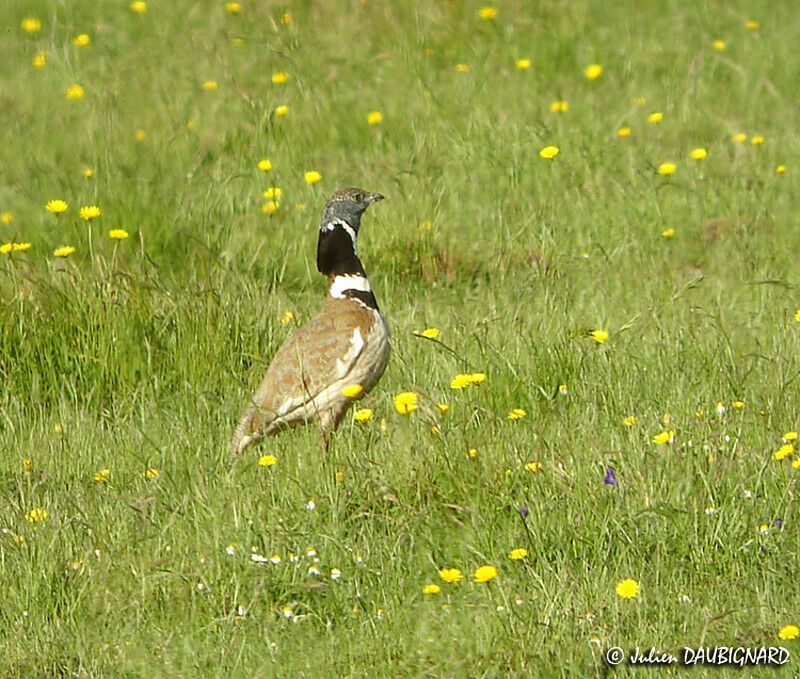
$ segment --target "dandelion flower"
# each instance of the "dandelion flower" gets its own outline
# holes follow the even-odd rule
[[[291,13],[287,11],[282,14],[280,18],[280,23],[285,26],[287,26],[291,24],[292,20],[292,15]]]
[[[357,409],[354,413],[354,418],[357,422],[361,423],[365,423],[372,419],[373,415],[373,410],[369,408],[363,408]]]
[[[398,414],[407,415],[417,409],[418,397],[416,393],[412,392],[401,392],[394,397],[394,404]]]
[[[780,175],[785,173],[786,171],[786,166],[784,165],[777,165],[775,169],[775,173]]]
[[[236,15],[240,13],[241,9],[241,6],[239,2],[225,2],[225,8],[228,13],[232,15]]]
[[[213,80],[209,80],[202,83],[202,89],[206,91],[214,91],[218,89],[218,82]]]
[[[376,125],[380,124],[383,120],[384,116],[381,112],[377,110],[373,110],[368,113],[366,118],[369,125]]]
[[[744,133],[737,133],[732,136],[732,141],[735,143],[742,143],[747,140],[747,135]]]
[[[622,138],[630,136],[631,132],[631,128],[626,126],[621,128],[617,131],[617,135]]]
[[[723,51],[725,50],[727,46],[725,41],[719,39],[712,41],[712,46],[715,50],[719,51]]]
[[[27,513],[25,517],[27,521],[31,523],[35,523],[44,520],[48,517],[48,511],[42,508],[34,508]]]
[[[673,442],[675,437],[675,431],[671,430],[667,431],[666,430],[659,433],[653,437],[652,441],[658,445],[664,445]]]
[[[594,80],[600,77],[603,71],[603,67],[599,64],[592,64],[587,66],[584,72],[585,77],[590,80]]]
[[[625,599],[630,599],[637,598],[639,590],[639,584],[636,580],[628,578],[620,581],[616,584],[615,590],[618,596]]]
[[[269,172],[272,168],[272,162],[268,159],[263,159],[258,162],[258,168],[264,172]]]
[[[706,149],[702,148],[696,148],[691,151],[691,157],[696,160],[701,160],[707,157],[707,153]]]
[[[135,141],[139,142],[143,141],[146,137],[146,132],[143,130],[139,129],[137,130],[136,130],[134,135]]]
[[[792,461],[791,465],[793,469],[800,469],[800,458],[797,458]]]
[[[47,53],[43,51],[39,51],[33,58],[31,63],[34,68],[42,68],[46,66],[47,60]]]
[[[282,117],[287,115],[289,111],[289,105],[280,105],[275,107],[274,111],[275,115]]]
[[[49,200],[45,206],[46,210],[54,214],[59,214],[67,210],[68,206],[65,201],[56,199],[56,200]]]
[[[448,583],[454,583],[459,581],[463,579],[463,574],[461,570],[457,568],[441,568],[438,572],[440,578]]]
[[[363,386],[360,384],[352,384],[346,386],[342,389],[342,393],[346,398],[355,399],[359,397],[363,392]]]
[[[497,575],[498,571],[494,566],[488,565],[483,565],[475,570],[473,574],[474,581],[478,583],[486,583],[494,579]]]
[[[66,96],[68,99],[75,100],[81,99],[84,95],[84,90],[79,84],[75,84],[66,89]]]
[[[12,223],[15,219],[15,215],[9,211],[4,213],[0,214],[0,223],[7,225]]]
[[[550,107],[550,111],[558,113],[559,112],[567,112],[569,107],[568,101],[564,100],[558,100],[551,103]]]
[[[441,590],[440,586],[436,584],[428,584],[422,587],[422,593],[429,595],[438,594]]]
[[[560,150],[557,146],[550,145],[541,149],[539,152],[540,157],[544,159],[553,159],[558,155]]]
[[[450,387],[452,389],[462,389],[466,387],[472,383],[468,374],[457,374],[451,382]]]
[[[606,330],[598,329],[590,331],[588,336],[594,341],[599,344],[606,342],[609,338],[609,334]]]
[[[525,468],[534,473],[541,471],[541,464],[537,461],[532,461],[525,464]]]
[[[484,20],[492,20],[497,16],[498,12],[498,8],[494,6],[487,5],[479,8],[478,13],[479,17]]]
[[[442,415],[446,414],[450,409],[450,405],[446,403],[439,403],[438,405],[437,403],[437,408]]]
[[[147,7],[146,2],[140,0],[136,0],[130,4],[129,9],[135,13],[139,14],[143,14],[147,11]]]
[[[510,551],[508,555],[510,559],[515,560],[521,560],[525,558],[528,554],[527,549],[523,548],[515,548]]]
[[[676,164],[669,162],[664,162],[659,165],[657,169],[658,174],[665,176],[673,174],[677,168]]]
[[[648,121],[651,123],[656,124],[662,121],[663,117],[663,113],[661,112],[654,112],[648,116]]]
[[[433,227],[433,222],[429,220],[426,220],[419,223],[418,228],[419,232],[424,232],[431,231]]]
[[[665,230],[661,234],[663,238],[668,239],[674,237],[675,233],[675,229],[674,228],[670,228]]]
[[[628,427],[632,427],[637,421],[637,419],[635,415],[629,415],[623,419],[623,424]]]
[[[315,170],[313,171],[306,171],[304,174],[304,180],[310,185],[314,184],[322,179],[322,174]]]
[[[800,629],[797,625],[791,624],[787,624],[779,630],[778,637],[783,640],[794,640],[800,636]]]
[[[485,373],[480,372],[476,372],[468,375],[469,380],[471,384],[479,385],[486,381],[487,377]]]
[[[773,458],[778,461],[780,461],[792,455],[795,449],[793,444],[789,443],[784,443],[778,450],[773,453]]]
[[[85,33],[76,36],[73,40],[73,45],[77,47],[84,47],[89,45],[91,41],[90,36]]]
[[[478,455],[479,454],[477,449],[475,448],[470,448],[468,452],[468,455],[469,459],[473,460],[477,459]]]
[[[94,170],[88,167],[86,167],[82,170],[82,174],[86,179],[91,178],[94,174]]]
[[[745,24],[747,29],[754,30],[758,29],[760,25],[758,21],[750,20]]]
[[[420,332],[420,335],[426,338],[431,339],[437,339],[440,333],[439,329],[434,327],[430,327]]]
[[[294,321],[295,317],[294,313],[291,311],[286,311],[282,316],[280,320],[280,324],[286,325]]]
[[[261,210],[264,213],[270,215],[274,214],[280,208],[280,202],[272,200],[267,202],[262,205]]]
[[[79,214],[82,219],[89,221],[98,217],[101,215],[101,211],[99,207],[95,205],[89,206],[84,206],[79,209]]]
[[[756,135],[751,138],[751,144],[755,145],[759,145],[764,143],[764,137],[760,135]]]
[[[278,199],[282,196],[282,189],[277,187],[269,187],[262,193],[263,197],[271,200]]]
[[[99,483],[103,483],[107,482],[110,477],[111,472],[107,467],[96,472],[93,477],[95,481]]]
[[[513,420],[518,420],[522,418],[527,414],[525,410],[521,408],[514,408],[509,411],[507,415],[508,419]]]
[[[268,467],[272,466],[276,464],[278,460],[276,456],[270,454],[264,455],[259,458],[258,465],[264,467]]]
[[[797,431],[789,431],[785,433],[784,433],[782,437],[783,440],[787,442],[791,441],[795,441],[798,440],[798,436],[799,436]]]
[[[112,239],[117,240],[123,240],[128,238],[129,234],[126,230],[122,229],[113,229],[108,232],[108,236]]]
[[[739,410],[743,409],[745,405],[743,401],[734,401],[732,404],[735,409]]]
[[[53,255],[57,257],[64,258],[74,253],[76,248],[73,246],[60,246],[53,251]]]
[[[519,70],[526,70],[530,68],[531,64],[531,60],[527,58],[521,58],[516,60],[515,67]]]
[[[466,64],[462,63],[457,63],[455,66],[456,71],[463,73],[469,72],[470,70],[470,66]]]
[[[33,460],[30,458],[26,458],[22,460],[22,464],[24,471],[29,472],[33,469]]]
[[[154,468],[149,468],[142,472],[142,476],[147,479],[157,479],[160,473],[158,469]]]
[[[32,17],[27,17],[22,20],[21,24],[21,28],[24,32],[32,34],[40,31],[42,26],[41,22],[38,18]]]
[[[282,84],[288,81],[289,77],[290,77],[288,73],[284,72],[276,72],[271,75],[271,80],[273,84]]]

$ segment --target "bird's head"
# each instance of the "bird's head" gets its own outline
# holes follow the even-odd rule
[[[369,205],[383,199],[383,195],[356,188],[346,188],[335,193],[328,199],[322,213],[317,251],[317,266],[319,271],[328,276],[343,275],[364,275],[363,267],[358,257],[356,243],[361,216]]]
[[[357,188],[346,188],[332,194],[327,201],[323,210],[320,228],[325,229],[338,220],[343,221],[357,233],[360,223],[360,218],[363,212],[373,203],[381,200],[385,197],[378,193],[374,193]]]

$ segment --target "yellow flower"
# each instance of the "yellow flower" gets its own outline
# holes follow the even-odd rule
[[[754,30],[758,29],[760,25],[758,21],[750,20],[746,22],[746,28],[751,29],[749,30]]]
[[[27,17],[22,20],[21,25],[22,31],[29,33],[35,33],[41,31],[41,22],[38,18],[32,17]]]
[[[84,95],[84,90],[79,84],[75,84],[66,89],[66,97],[69,99],[76,100],[81,99]]]
[[[63,212],[67,210],[68,206],[65,201],[56,199],[56,200],[49,200],[45,206],[46,210],[54,214],[58,214]]]
[[[13,222],[15,218],[14,214],[10,212],[7,212],[0,214],[0,222],[7,225]]]
[[[101,211],[99,207],[95,205],[89,206],[84,206],[79,209],[79,216],[85,220],[89,221],[100,216],[101,215]]]
[[[559,153],[559,148],[553,145],[549,145],[541,149],[539,152],[540,157],[544,159],[552,159],[556,157]]]
[[[585,77],[590,80],[594,80],[598,78],[602,74],[603,70],[602,66],[599,64],[592,64],[587,66],[584,72]]]
[[[550,108],[550,112],[566,112],[569,107],[568,101],[564,100],[558,100],[551,103]]]
[[[779,630],[778,637],[783,640],[793,640],[800,636],[800,629],[797,625],[791,624],[787,624]]]
[[[568,388],[566,384],[560,384],[558,388],[558,394],[562,396],[565,396],[569,394]]]
[[[631,128],[629,127],[622,127],[617,131],[617,135],[620,137],[626,137],[630,136],[631,132]]]
[[[239,14],[241,10],[241,6],[239,2],[225,2],[225,8],[228,13],[232,15]]]
[[[623,424],[628,427],[632,427],[637,421],[637,419],[635,415],[629,415],[623,419]]]
[[[86,178],[91,178],[94,174],[94,170],[88,167],[85,167],[82,171],[83,176]]]
[[[486,583],[495,578],[498,572],[494,566],[488,565],[483,565],[475,570],[473,576],[475,582],[482,583]]]
[[[291,24],[292,20],[292,15],[291,13],[287,11],[282,14],[280,18],[280,23],[285,26],[287,26]]]
[[[438,339],[440,332],[438,328],[430,327],[420,332],[420,335],[426,338],[431,339]]]
[[[751,139],[751,144],[756,145],[763,144],[764,140],[764,137],[760,135],[756,135],[758,136],[753,136]]]
[[[418,223],[418,231],[423,232],[431,231],[433,227],[433,222],[429,220]]]
[[[270,215],[274,214],[280,207],[280,203],[276,201],[268,201],[262,205],[261,210],[264,213]]]
[[[646,98],[644,97],[638,96],[633,99],[633,103],[638,106],[643,106],[646,102]]]
[[[525,468],[534,473],[541,471],[541,464],[537,461],[532,461],[525,464]]]
[[[35,523],[43,520],[48,517],[48,513],[45,509],[41,508],[35,508],[26,513],[26,520],[31,523]]]
[[[727,45],[726,45],[725,41],[719,39],[712,41],[712,47],[716,50],[720,51],[724,51],[725,50]]]
[[[473,460],[478,458],[478,450],[475,448],[470,448],[468,452],[468,457]]]
[[[143,130],[139,129],[135,131],[134,137],[137,142],[139,142],[143,141],[146,137],[146,132]]]
[[[112,239],[119,240],[123,240],[128,238],[129,236],[128,232],[123,229],[113,229],[108,232],[108,236]]]
[[[481,19],[488,20],[494,19],[497,15],[498,11],[497,7],[493,6],[483,6],[478,9],[478,14]]]
[[[19,243],[12,243],[12,252],[22,252],[27,250],[32,247],[32,242],[23,242]]]
[[[696,160],[701,160],[707,157],[707,153],[706,149],[702,148],[696,148],[691,151],[691,157]]]
[[[136,0],[129,5],[129,9],[135,13],[142,14],[147,11],[147,7],[146,2],[140,0]]]
[[[462,73],[469,72],[470,68],[469,65],[463,63],[459,63],[454,66],[457,71]]]
[[[800,309],[797,309],[794,315],[795,320],[800,323]]]
[[[800,469],[800,457],[794,459],[791,464],[794,469]]]
[[[143,477],[149,479],[157,479],[160,473],[158,469],[154,468],[147,468],[142,474]]]
[[[739,410],[743,409],[745,404],[741,401],[734,401],[732,405],[735,409]]]
[[[33,58],[31,63],[33,67],[38,68],[42,68],[46,66],[47,60],[47,53],[43,51],[39,51]]]
[[[440,578],[448,583],[454,583],[459,581],[463,579],[463,574],[461,570],[457,568],[441,568],[438,572]]]
[[[775,173],[778,174],[784,174],[786,171],[786,166],[784,165],[777,165],[775,169]]]
[[[510,551],[508,555],[510,559],[515,560],[520,560],[525,558],[528,554],[527,549],[523,548],[515,548]]]
[[[26,472],[30,472],[33,468],[33,460],[29,458],[26,458],[22,460],[22,464],[23,468]]]
[[[304,174],[304,179],[310,186],[322,179],[322,175],[317,171],[306,171]]]
[[[661,234],[663,238],[668,239],[674,237],[675,233],[675,229],[673,228],[669,228],[662,232],[662,234]]]
[[[486,373],[479,372],[468,375],[469,380],[471,384],[479,385],[486,381],[487,377]]]
[[[620,581],[616,584],[615,591],[621,598],[628,599],[632,599],[637,597],[639,590],[639,585],[636,580],[628,578]]]
[[[670,162],[664,162],[659,165],[657,169],[658,174],[665,176],[673,174],[677,168],[675,164]]]
[[[280,105],[276,107],[275,107],[274,111],[275,115],[280,116],[282,117],[287,115],[289,111],[289,106],[287,105]]]
[[[94,480],[99,483],[107,482],[110,477],[111,473],[109,468],[105,468],[98,471],[94,474]]]
[[[418,397],[416,393],[412,392],[401,392],[394,397],[394,404],[398,414],[407,415],[417,409]]]
[[[663,445],[674,442],[675,430],[665,431],[667,430],[661,432],[653,437],[653,442],[659,445]]]
[[[268,187],[263,193],[263,197],[271,200],[280,198],[282,195],[282,189],[277,187]]]
[[[367,113],[367,121],[369,125],[376,125],[380,124],[383,120],[384,116],[380,111],[374,110]]]
[[[373,415],[373,410],[369,408],[362,408],[356,410],[354,414],[354,418],[357,422],[361,423],[365,423],[372,419]]]
[[[794,445],[790,443],[787,443],[783,445],[776,451],[773,454],[774,459],[778,461],[782,460],[792,455],[794,451]]]
[[[73,45],[80,47],[84,47],[90,44],[91,40],[89,35],[85,33],[76,36],[73,41]]]
[[[600,329],[596,329],[589,332],[589,337],[595,341],[596,343],[601,344],[608,340],[610,335],[607,331]]]
[[[444,415],[445,414],[449,411],[450,407],[450,405],[446,403],[439,403],[438,405],[437,403],[437,408],[440,412],[440,413]]]
[[[655,112],[651,114],[650,114],[648,118],[648,121],[653,124],[661,122],[663,118],[663,113],[661,112]]]
[[[782,437],[784,441],[788,442],[790,441],[794,441],[798,439],[798,432],[796,431],[790,431],[785,433]]]
[[[276,464],[278,460],[276,456],[270,454],[264,455],[259,458],[258,465],[264,467],[268,467],[272,466]]]
[[[514,408],[509,411],[507,415],[508,419],[513,420],[519,420],[527,414],[525,410],[521,408]]]
[[[340,483],[344,481],[345,477],[345,472],[340,470],[335,473],[335,480]]]
[[[272,83],[277,84],[282,84],[286,82],[290,77],[288,73],[284,72],[276,72],[272,74],[271,79]]]
[[[263,159],[258,162],[258,168],[266,173],[272,169],[272,162],[268,159]]]
[[[437,594],[441,591],[441,587],[436,584],[428,584],[422,587],[422,593],[429,595]]]
[[[363,386],[360,384],[352,384],[346,386],[342,389],[342,393],[346,398],[355,399],[361,395],[363,391]]]
[[[515,67],[519,70],[526,70],[530,68],[531,64],[531,60],[527,58],[521,58],[516,60]]]
[[[732,136],[732,141],[735,143],[742,143],[747,140],[747,135],[744,133],[737,133]]]
[[[450,387],[452,389],[462,389],[471,384],[472,384],[469,374],[457,374],[451,382]]]
[[[206,91],[214,91],[218,89],[218,82],[213,80],[209,80],[202,83],[202,89]]]
[[[63,258],[67,257],[75,252],[75,246],[62,246],[57,248],[53,251],[53,255],[57,257]]]
[[[280,323],[284,325],[291,323],[295,318],[295,314],[291,311],[287,311],[281,316]]]

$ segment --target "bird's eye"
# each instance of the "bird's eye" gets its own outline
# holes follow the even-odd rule
[[[364,194],[360,192],[357,192],[353,197],[354,201],[360,203],[364,201]]]

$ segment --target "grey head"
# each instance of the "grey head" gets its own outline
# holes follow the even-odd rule
[[[360,219],[363,212],[372,204],[383,199],[383,195],[356,188],[346,188],[336,192],[330,196],[324,207],[320,225],[323,229],[338,220],[344,221],[357,232],[360,225]]]

